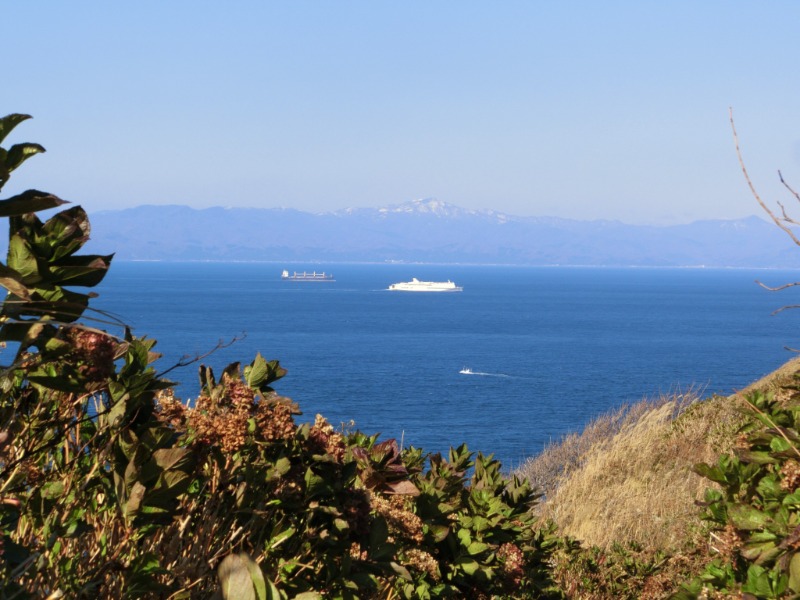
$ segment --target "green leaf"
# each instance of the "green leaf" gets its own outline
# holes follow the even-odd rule
[[[49,483],[48,483],[43,486],[40,493],[43,498],[48,499],[52,499],[61,497],[64,493],[65,487],[62,481],[54,481]]]
[[[487,550],[490,547],[486,544],[478,541],[474,541],[470,543],[467,549],[468,554],[473,555],[473,556],[481,553]]]
[[[28,213],[36,212],[57,207],[69,203],[51,194],[32,189],[6,199],[0,202],[0,217],[4,217],[19,216]]]
[[[139,513],[142,501],[146,492],[146,489],[140,482],[136,481],[133,485],[124,508],[124,511],[126,518],[131,519]]]
[[[374,520],[369,533],[369,540],[368,555],[372,560],[381,561],[389,560],[393,557],[395,550],[394,544],[388,543],[388,525],[383,517],[379,516]]]
[[[22,278],[18,272],[0,263],[0,285],[6,289],[18,299],[26,301],[29,301],[31,292],[22,281]],[[10,301],[15,301],[15,298],[6,298]]]
[[[222,560],[218,568],[218,577],[220,581],[222,597],[226,600],[258,600],[250,571],[250,567],[249,563],[252,562],[245,553],[229,555]],[[264,591],[264,597],[266,597],[266,591]]]
[[[247,564],[248,569],[257,600],[267,600],[267,593],[266,582],[261,569],[257,563],[256,563],[248,557]]]
[[[291,469],[291,462],[289,458],[285,457],[281,457],[275,462],[273,468],[274,472],[282,476],[288,473]]]
[[[735,449],[736,456],[743,462],[761,465],[778,463],[778,460],[773,457],[770,452],[764,451],[752,451],[745,449]]]
[[[4,141],[7,136],[17,125],[26,120],[32,118],[31,115],[17,113],[13,113],[0,118],[0,144]]]
[[[40,231],[35,244],[40,251],[47,254],[48,258],[52,260],[57,260],[73,254],[81,248],[89,238],[91,228],[87,214],[81,206],[75,206],[56,214],[40,227]]]
[[[268,544],[268,548],[271,550],[277,547],[287,540],[296,533],[296,528],[291,527],[277,534],[271,538]]]
[[[38,288],[37,292],[44,300],[35,300],[22,307],[22,314],[27,314],[41,318],[46,317],[62,323],[71,323],[79,319],[89,304],[90,296],[58,287],[51,289]]]
[[[457,531],[457,536],[461,542],[463,546],[469,546],[472,542],[471,535],[469,530],[465,528],[462,528]]]
[[[24,283],[29,286],[39,283],[42,279],[39,269],[39,265],[28,243],[20,234],[15,234],[10,237],[9,241],[8,256],[7,261],[8,267],[18,273]]]
[[[478,562],[470,558],[462,557],[456,561],[456,565],[458,565],[466,574],[471,576],[475,574],[478,570],[480,566]]]
[[[404,567],[395,562],[390,562],[390,566],[394,572],[404,579],[408,581],[414,581],[409,571]]]
[[[776,435],[770,442],[770,447],[771,451],[776,452],[785,452],[794,449],[794,446],[788,441],[782,437]]]
[[[347,520],[340,518],[335,518],[333,521],[334,528],[340,532],[348,531],[351,528]]]
[[[268,372],[267,362],[259,352],[251,365],[245,366],[244,373],[247,385],[252,389],[258,390],[267,378]]]
[[[733,504],[728,507],[728,515],[733,525],[739,529],[747,530],[764,529],[771,521],[771,517],[767,514],[760,511],[748,505],[742,504]]]
[[[715,465],[714,466],[703,463],[698,463],[693,466],[693,470],[698,474],[717,483],[724,484],[727,482],[726,474],[721,468]]]
[[[740,550],[742,556],[748,560],[757,564],[764,564],[783,552],[780,548],[777,548],[774,541],[755,542],[751,540]]]
[[[800,553],[795,553],[792,557],[789,563],[789,586],[791,590],[797,593],[800,593]]]
[[[442,542],[447,537],[450,532],[450,527],[443,525],[430,524],[428,527],[428,531],[433,535],[434,539],[437,543]]]
[[[742,587],[742,592],[748,592],[755,595],[760,598],[772,598],[773,594],[768,573],[765,569],[756,565],[752,565],[748,568],[747,575],[747,579],[745,583]]]
[[[39,153],[44,153],[45,149],[41,145],[33,143],[23,143],[19,144],[15,144],[9,148],[5,161],[5,168],[9,173],[17,168],[26,160],[32,156]]]
[[[176,468],[181,466],[181,464],[186,465],[190,464],[187,459],[191,453],[189,448],[177,447],[171,448],[164,448],[156,450],[153,454],[153,459],[160,469],[166,470]]]
[[[267,581],[267,600],[282,600],[280,592],[272,581]]]
[[[85,256],[69,257],[62,259],[56,264],[49,265],[47,272],[48,280],[52,283],[62,286],[72,286],[93,287],[100,283],[107,273],[113,255],[83,255]]]
[[[309,466],[305,474],[306,493],[309,498],[312,498],[320,496],[328,496],[332,493],[332,489],[324,478],[314,473]]]

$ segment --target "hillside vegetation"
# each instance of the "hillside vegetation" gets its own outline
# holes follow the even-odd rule
[[[800,407],[796,395],[796,361],[742,394],[701,400],[690,393],[629,406],[596,420],[584,432],[569,436],[510,475],[493,459],[458,445],[445,457],[357,431],[337,430],[319,415],[313,424],[297,425],[298,406],[271,387],[285,374],[278,361],[257,356],[247,364],[233,363],[218,374],[200,365],[200,394],[191,407],[172,394],[174,384],[156,371],[156,341],[136,337],[109,315],[92,312],[88,289],[102,283],[113,256],[79,254],[90,234],[89,219],[81,207],[70,207],[42,222],[36,214],[65,204],[52,194],[32,190],[0,201],[0,217],[9,219],[8,257],[0,267],[0,284],[9,292],[0,312],[0,340],[7,359],[0,374],[0,598],[222,598],[226,599],[489,598],[787,598],[800,596]],[[23,162],[45,149],[27,142],[0,149],[0,189]],[[29,116],[15,114],[0,119],[0,142]]]
[[[701,399],[693,392],[647,400],[598,417],[580,433],[570,434],[521,466],[517,472],[545,493],[545,499],[535,510],[541,521],[555,521],[562,536],[583,543],[579,552],[557,554],[555,570],[562,586],[575,598],[671,598],[681,585],[699,573],[717,556],[714,528],[704,519],[700,506],[709,487],[721,489],[695,470],[697,463],[716,463],[719,457],[735,455],[743,443],[742,430],[756,414],[746,399],[753,394],[769,395],[782,403],[789,403],[800,366],[800,359],[794,359],[738,394]]]

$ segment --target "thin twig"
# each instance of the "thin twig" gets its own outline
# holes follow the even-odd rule
[[[749,176],[743,160],[740,148],[731,108],[729,110],[731,127],[732,129],[737,156],[746,181],[757,202],[770,217],[774,223],[788,235],[796,245],[800,246],[800,241],[791,230],[791,229],[784,224],[763,201],[756,190]]]
[[[788,191],[794,195],[797,200],[800,201],[800,194],[793,189],[784,179],[780,170],[778,170],[778,172],[779,178],[782,184],[786,187]]]
[[[778,201],[777,204],[781,209],[783,221],[789,223],[793,225],[799,225],[798,221],[793,218],[789,216],[783,204]]]
[[[182,357],[176,364],[157,374],[157,378],[161,378],[168,373],[176,369],[188,366],[204,359],[221,349],[227,348],[240,341],[246,338],[246,333],[244,332],[239,336],[234,336],[228,343],[220,340],[214,348],[202,354],[191,357],[187,355]]]
[[[773,315],[773,316],[785,310],[792,309],[800,308],[800,305],[786,305],[788,306],[783,306],[778,309],[777,309],[770,314]]]

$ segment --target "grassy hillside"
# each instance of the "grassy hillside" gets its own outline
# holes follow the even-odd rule
[[[570,434],[521,466],[517,472],[540,488],[546,496],[537,510],[542,522],[554,521],[560,534],[580,544],[579,550],[565,542],[564,550],[556,559],[555,574],[570,598],[666,598],[716,557],[715,534],[701,517],[704,491],[715,484],[692,470],[697,463],[715,463],[719,455],[729,455],[741,441],[740,428],[754,417],[744,397],[753,390],[774,394],[778,400],[788,400],[796,371],[800,370],[800,359],[793,359],[771,374],[732,396],[701,399],[693,392],[647,400],[599,417],[580,433]]]

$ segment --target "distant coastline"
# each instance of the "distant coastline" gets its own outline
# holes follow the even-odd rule
[[[656,226],[629,225],[614,221],[580,221],[547,217],[517,217],[486,211],[470,211],[440,202],[433,206],[414,202],[389,209],[365,209],[319,214],[286,209],[196,209],[184,206],[146,206],[116,211],[101,211],[92,216],[91,249],[98,253],[115,253],[117,260],[164,261],[262,262],[294,265],[341,264],[427,264],[586,267],[773,268],[800,268],[800,251],[784,233],[770,223],[756,216],[735,220],[701,221],[684,225]]]
[[[162,259],[138,259],[114,258],[115,263],[161,263],[190,264],[194,263],[225,264],[317,265],[355,265],[378,266],[382,265],[391,266],[403,265],[471,267],[530,268],[561,269],[606,269],[697,270],[729,270],[800,271],[800,266],[789,267],[771,266],[756,267],[748,266],[671,265],[597,265],[589,264],[583,265],[577,264],[563,265],[559,264],[543,265],[503,263],[432,262],[418,261],[398,262],[376,261],[302,261],[262,260],[239,260],[187,259],[174,260]]]

